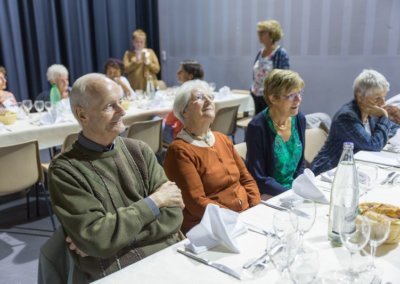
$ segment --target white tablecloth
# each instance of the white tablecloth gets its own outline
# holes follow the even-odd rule
[[[81,128],[76,121],[49,125],[36,125],[32,124],[32,121],[37,120],[41,114],[31,114],[31,120],[17,120],[14,124],[6,126],[4,131],[0,133],[0,147],[24,142],[32,140],[38,140],[40,149],[44,149],[56,146],[61,145],[68,134],[79,132]],[[167,100],[159,103],[152,104],[148,102],[138,101],[133,101],[124,118],[124,122],[127,126],[138,120],[147,119],[152,116],[156,115],[164,117],[172,110],[172,100]],[[232,95],[215,101],[217,109],[221,107],[246,103],[250,96],[246,95],[232,94]]]
[[[173,284],[182,283],[239,283],[240,281],[215,269],[190,259],[180,254],[176,251],[178,247],[183,247],[184,241],[159,252],[95,282],[96,283],[169,283]],[[310,232],[305,234],[305,245],[319,251],[319,264],[320,262],[319,277],[328,277],[333,275],[332,271],[347,268],[350,257],[348,252],[342,247],[333,247],[327,238],[328,226],[328,217],[329,205],[318,204],[316,221]],[[250,231],[236,238],[242,253],[238,254],[230,253],[220,247],[204,252],[200,256],[226,265],[238,272],[246,274],[242,267],[245,262],[263,252],[266,247],[266,237]],[[396,245],[383,245],[378,248],[376,261],[377,265],[384,269],[383,283],[400,283],[400,248]],[[272,229],[272,216],[276,210],[261,204],[240,214],[241,220],[249,224],[262,228]],[[386,202],[400,206],[400,186],[380,185],[363,197],[361,201],[377,201]],[[244,280],[241,282],[262,283],[274,283],[280,276],[270,263],[265,275],[251,280]],[[363,256],[359,253],[355,258],[355,264],[368,263],[369,255]],[[379,169],[379,179],[383,179],[392,169]],[[271,202],[279,203],[280,198],[294,193],[289,191],[279,196],[274,197]],[[321,189],[328,190],[331,184],[320,182]],[[394,170],[400,172],[400,168]]]

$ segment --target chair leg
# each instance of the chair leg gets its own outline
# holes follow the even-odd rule
[[[30,196],[30,191],[29,189],[26,193],[26,204],[27,218],[29,221],[30,217],[30,201],[29,196],[30,198],[29,194]]]
[[[39,201],[39,191],[37,183],[35,186],[36,200],[36,214],[38,218],[40,216]]]
[[[56,229],[54,218],[49,199],[47,195],[46,189],[45,188],[42,184],[38,184],[38,186],[42,189],[45,199],[46,205],[51,221],[53,229],[54,232]]]

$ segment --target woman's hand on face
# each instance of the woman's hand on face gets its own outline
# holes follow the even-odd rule
[[[373,104],[370,104],[367,110],[367,113],[371,116],[379,117],[384,116],[388,117],[388,115],[387,111],[383,108]]]

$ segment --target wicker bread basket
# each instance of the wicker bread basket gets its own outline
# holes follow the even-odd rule
[[[400,242],[400,207],[394,206],[395,205],[384,204],[376,202],[367,202],[359,205],[360,213],[361,214],[371,219],[379,222],[384,219],[388,219],[391,223],[390,232],[388,237],[385,243],[388,244],[392,244]]]
[[[6,112],[0,112],[0,122],[6,125],[12,124],[16,121],[17,117],[17,114],[14,112],[8,111],[4,111]]]

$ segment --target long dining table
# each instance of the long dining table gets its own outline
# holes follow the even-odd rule
[[[38,123],[41,115],[45,115],[45,113],[31,113],[29,119],[18,120],[13,124],[5,126],[3,132],[0,133],[0,147],[22,143],[27,141],[36,140],[39,142],[39,149],[45,149],[61,145],[68,134],[79,132],[81,128],[76,120],[73,118],[68,121],[60,123],[43,125]],[[138,120],[148,119],[153,116],[159,116],[164,117],[172,110],[173,98],[169,98],[158,102],[153,102],[144,100],[132,101],[123,119],[127,126]],[[217,96],[215,103],[217,109],[226,106],[240,105],[244,107],[248,110],[249,106],[252,101],[251,96],[238,93],[231,93],[230,95],[222,98]]]
[[[241,252],[237,253],[230,252],[223,246],[218,246],[202,253],[197,256],[225,265],[241,275],[243,280],[238,280],[216,269],[187,257],[176,251],[189,243],[187,239],[154,254],[121,270],[94,282],[98,284],[115,283],[209,283],[237,283],[241,282],[258,283],[275,283],[280,279],[280,275],[271,262],[267,263],[264,270],[254,275],[250,270],[243,269],[242,265],[263,253],[267,246],[267,236],[260,234],[261,230],[272,230],[273,215],[277,210],[262,203],[241,213],[238,218],[247,225],[249,230],[235,239]],[[304,245],[319,252],[319,268],[318,279],[315,283],[341,283],[333,277],[336,271],[348,268],[350,257],[349,253],[343,246],[335,246],[328,241],[328,219],[329,205],[323,204],[317,204],[317,212],[315,222],[310,231],[304,235]],[[398,244],[384,244],[378,247],[376,259],[376,265],[384,270],[381,281],[372,280],[365,283],[375,283],[389,284],[400,283],[400,249]],[[374,201],[392,204],[400,206],[400,185],[382,184],[390,172],[400,173],[400,167],[391,167],[380,165],[376,165],[378,169],[378,178],[376,186],[370,191],[360,197],[360,202]],[[369,248],[366,247],[361,253],[357,253],[353,260],[356,266],[370,262]],[[315,185],[329,198],[332,183],[323,181],[317,176]],[[288,198],[294,194],[291,190],[267,200],[266,204],[279,205],[283,198]],[[363,161],[357,161],[357,164],[373,164]],[[255,228],[258,233],[250,229]]]

